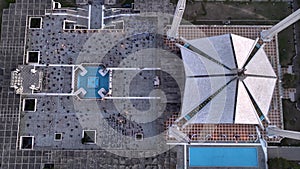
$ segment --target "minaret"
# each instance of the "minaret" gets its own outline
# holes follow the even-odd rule
[[[290,15],[278,23],[268,30],[265,30],[261,32],[261,39],[266,42],[271,41],[274,36],[289,26],[293,24],[299,20],[300,18],[300,9],[298,9],[298,10],[294,12]]]
[[[178,38],[178,32],[179,26],[181,22],[185,8],[186,0],[179,0],[177,4],[176,10],[174,15],[172,24],[171,29],[168,30],[167,33],[168,38]]]

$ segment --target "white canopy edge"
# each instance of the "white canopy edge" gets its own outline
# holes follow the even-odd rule
[[[238,90],[236,106],[235,115],[235,123],[240,124],[259,124],[259,120],[260,120],[258,116],[254,106],[252,103],[251,99],[250,99],[248,94],[243,83],[240,80],[238,83]]]
[[[276,78],[272,78],[252,77],[247,77],[244,80],[245,85],[249,91],[256,103],[264,115],[265,116],[267,116],[272,98],[274,89],[276,84]]]
[[[237,63],[237,67],[240,69],[243,67],[249,56],[250,55],[249,51],[252,51],[258,40],[259,39],[254,40],[247,38],[243,37],[233,34],[231,34],[234,51]]]
[[[261,47],[256,53],[246,66],[245,68],[246,70],[245,74],[258,75],[264,76],[275,77],[276,79],[276,75],[272,66],[264,50],[263,51],[263,47]]]

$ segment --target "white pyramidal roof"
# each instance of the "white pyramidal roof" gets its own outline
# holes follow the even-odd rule
[[[257,41],[255,41],[251,39],[243,37],[237,35],[231,34],[232,40],[232,45],[235,46],[234,50],[236,57],[237,64],[238,68],[244,67],[243,66],[248,58],[249,55],[253,48],[254,48]]]
[[[255,108],[251,100],[243,83],[241,82],[239,82],[238,87],[238,92],[239,90],[237,97],[238,98],[236,101],[236,110],[235,123],[242,124],[256,124],[259,122],[257,113],[256,112]]]
[[[261,120],[268,119],[267,116],[277,78],[276,75],[262,46],[258,44],[258,41],[232,34],[211,37],[191,40],[182,39],[186,44],[183,46],[177,44],[180,48],[185,69],[186,79],[181,115],[177,120],[178,121],[184,118],[187,121],[185,125],[192,123],[204,123],[217,124],[221,123],[240,124],[258,124],[262,125]]]

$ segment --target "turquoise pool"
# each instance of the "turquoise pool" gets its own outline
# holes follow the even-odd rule
[[[99,99],[102,97],[98,94],[98,91],[102,88],[104,88],[108,93],[109,89],[109,73],[108,73],[104,76],[101,75],[98,71],[98,70],[102,69],[102,67],[96,66],[87,66],[83,67],[87,70],[87,73],[84,75],[86,76],[80,76],[82,75],[78,74],[77,86],[78,89],[81,88],[85,89],[87,93],[85,94],[83,98],[90,99],[94,99],[92,98]]]
[[[252,147],[190,147],[189,150],[189,166],[192,167],[258,167],[258,164],[257,149]]]

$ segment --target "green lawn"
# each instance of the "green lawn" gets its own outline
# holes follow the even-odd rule
[[[55,0],[60,3],[61,3],[62,7],[76,7],[76,0]]]
[[[279,145],[284,146],[300,146],[300,141],[298,140],[286,138],[284,138],[281,142],[281,144]],[[276,146],[278,146],[277,144]]]
[[[296,87],[297,77],[296,75],[286,74],[283,75],[282,83],[284,88],[294,88]]]
[[[295,103],[292,103],[291,101],[284,99],[282,101],[283,107],[284,125],[284,129],[289,130],[300,131],[300,125],[299,121],[300,117],[300,111],[297,110],[295,106]],[[282,140],[281,145],[284,146],[293,145],[298,146],[300,145],[300,141],[291,139],[289,139],[286,138]]]
[[[13,3],[16,1],[14,0],[0,0],[0,32],[1,34],[1,29],[2,19],[2,15],[3,9],[8,8],[9,7],[9,3]]]
[[[170,0],[171,3],[175,5],[177,4],[179,0]]]
[[[283,108],[284,124],[285,129],[289,130],[293,130],[300,131],[300,123],[298,121],[300,118],[300,112],[296,109],[295,104],[288,100],[284,99],[282,100]]]
[[[15,3],[15,0],[5,0],[6,3]],[[4,0],[2,0],[2,1],[3,1]]]
[[[276,158],[272,159],[269,159],[268,161],[269,169],[300,169],[300,165],[296,162],[289,161],[285,159],[281,158]]]
[[[259,24],[264,24],[263,20],[272,20],[277,21],[282,19],[290,14],[291,10],[289,4],[286,2],[247,2],[249,3],[243,2],[188,2],[186,8],[184,15],[184,19],[191,21],[204,20],[229,20],[227,19],[236,20],[241,20],[242,23],[244,19],[245,20],[252,20],[254,25],[256,24],[253,20],[260,20]]]
[[[129,4],[134,3],[134,0],[124,0],[120,3],[123,4]]]
[[[229,2],[231,3],[226,3],[226,4],[240,8],[243,10],[246,10],[250,12],[249,15],[251,12],[253,16],[260,17],[256,19],[271,20],[280,20],[287,16],[291,13],[291,9],[289,3],[287,2],[275,2],[277,3],[271,2],[251,2],[249,3],[245,2],[239,3]],[[244,19],[248,19],[250,18],[246,18]]]
[[[279,53],[280,63],[283,67],[287,67],[287,65],[291,64],[293,56],[294,58],[295,52],[295,51],[293,39],[293,30],[291,25],[290,27],[289,27],[278,34]]]

